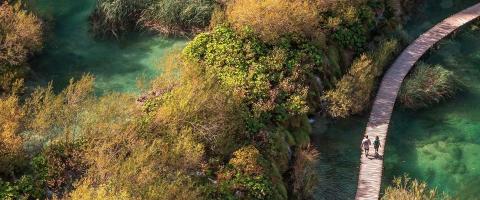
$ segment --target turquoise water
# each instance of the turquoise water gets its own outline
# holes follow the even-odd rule
[[[388,176],[397,175],[401,172],[409,173],[415,177],[426,181],[431,185],[449,193],[457,195],[462,199],[478,199],[480,195],[480,86],[480,39],[478,38],[480,31],[468,29],[458,34],[453,38],[442,42],[439,50],[435,51],[423,61],[430,64],[440,64],[455,72],[466,86],[465,90],[453,100],[428,109],[415,112],[397,110],[393,116],[393,122],[390,129],[390,137],[391,145],[387,146],[386,172]]]
[[[120,39],[95,39],[89,31],[88,17],[95,7],[95,0],[36,0],[30,2],[43,19],[48,19],[49,28],[47,41],[43,53],[33,60],[32,67],[35,73],[42,82],[53,81],[56,90],[63,89],[71,77],[79,77],[83,74],[90,73],[96,77],[96,92],[101,93],[108,91],[131,92],[137,91],[136,80],[145,79],[150,79],[161,73],[161,63],[165,55],[169,50],[183,47],[185,40],[166,38],[147,34],[135,33],[128,34]]]
[[[394,176],[400,176],[406,173],[415,178],[425,181],[432,187],[436,187],[439,191],[448,193],[462,199],[479,199],[480,195],[480,48],[480,31],[467,27],[453,37],[442,42],[438,49],[433,51],[422,59],[425,63],[434,64],[440,64],[455,72],[466,86],[463,92],[454,99],[430,108],[418,111],[409,111],[397,106],[394,111],[391,124],[386,152],[384,186],[390,184]],[[366,126],[367,116],[362,116],[356,118],[331,122],[326,132],[317,134],[314,141],[321,153],[319,169],[322,178],[317,199],[353,199],[355,195],[359,166],[359,143]],[[415,39],[418,35],[448,16],[478,2],[473,0],[428,0],[405,26],[407,38]]]

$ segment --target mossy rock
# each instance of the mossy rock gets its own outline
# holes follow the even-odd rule
[[[297,147],[305,147],[309,145],[310,143],[310,132],[300,131],[298,131],[293,133],[296,143]]]
[[[276,166],[275,162],[271,162],[271,174],[273,190],[274,190],[273,199],[284,200],[288,199],[288,195],[287,188],[283,179],[282,173],[280,171],[278,167],[279,166]]]
[[[293,146],[296,145],[296,141],[294,137],[289,131],[286,130],[282,133],[284,133],[285,140],[289,146]]]
[[[291,121],[290,128],[292,134],[295,140],[296,146],[300,147],[304,147],[308,145],[310,142],[310,135],[312,132],[312,128],[311,124],[310,124],[307,116],[303,116],[301,117]]]
[[[288,170],[289,166],[288,167],[290,157],[289,153],[289,148],[291,145],[287,142],[286,137],[287,139],[287,134],[289,135],[288,131],[287,131],[283,129],[279,129],[279,131],[277,132],[272,133],[269,139],[269,151],[268,153],[269,157],[272,161],[277,167],[281,174]],[[292,140],[294,140],[293,137]]]

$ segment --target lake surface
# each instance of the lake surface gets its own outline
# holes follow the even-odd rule
[[[56,90],[60,90],[68,84],[69,79],[73,77],[77,78],[86,73],[92,73],[96,78],[95,90],[99,93],[111,91],[126,92],[138,92],[136,81],[143,79],[150,79],[161,73],[161,64],[164,57],[170,50],[184,47],[185,40],[166,38],[153,35],[137,33],[130,33],[119,39],[95,39],[90,31],[89,16],[95,8],[96,0],[35,0],[30,2],[35,10],[40,14],[42,18],[47,19],[49,28],[47,41],[43,53],[33,60],[32,67],[40,82],[52,81]]]
[[[442,41],[438,49],[428,54],[422,61],[431,64],[439,64],[454,72],[466,86],[463,92],[454,99],[424,110],[414,111],[406,110],[398,106],[394,109],[386,151],[384,178],[383,182],[384,186],[389,185],[394,177],[408,174],[413,177],[426,182],[432,187],[462,199],[478,199],[480,195],[480,48],[480,30],[467,26],[452,38]],[[321,176],[320,189],[318,193],[318,199],[353,199],[355,195],[359,166],[359,144],[366,126],[367,116],[331,122],[326,132],[318,135],[314,140],[321,154],[319,169]],[[412,40],[438,22],[452,14],[470,6],[478,2],[471,0],[428,0],[405,26],[407,37]]]

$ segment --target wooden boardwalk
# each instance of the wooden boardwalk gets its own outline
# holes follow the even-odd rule
[[[436,43],[463,25],[475,19],[480,16],[480,3],[477,4],[458,13],[444,20],[423,34],[405,49],[389,69],[384,76],[371,111],[365,134],[373,141],[375,136],[379,136],[382,145],[379,149],[380,158],[376,158],[372,155],[367,157],[362,153],[357,191],[355,199],[360,200],[374,200],[379,199],[382,177],[384,148],[386,143],[387,133],[392,111],[397,97],[397,94],[405,77],[416,62]],[[370,154],[372,154],[373,148],[370,148]]]

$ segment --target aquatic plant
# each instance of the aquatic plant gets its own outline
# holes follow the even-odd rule
[[[319,169],[316,169],[318,160],[319,152],[315,148],[311,146],[306,147],[298,150],[295,155],[295,161],[293,165],[292,182],[293,180],[293,199],[314,199],[314,195],[317,188],[318,182],[320,178],[316,172]]]
[[[447,200],[452,199],[444,194],[438,194],[436,189],[429,189],[426,183],[419,181],[415,179],[412,179],[406,175],[400,177],[396,177],[393,181],[393,185],[385,189],[384,196],[380,199],[385,200],[410,200],[414,199],[425,200]]]
[[[130,29],[136,27],[137,20],[142,12],[147,6],[151,4],[152,0],[142,0],[138,1],[124,0],[98,0],[95,11],[91,14],[92,29],[95,34],[100,35],[112,35],[117,37],[123,32]]]
[[[96,9],[91,17],[92,25],[92,29],[96,34],[103,35],[112,35],[117,37],[125,31],[134,29],[141,30],[149,30],[168,35],[176,35],[196,33],[209,25],[211,15],[216,4],[214,0],[192,0],[182,1],[160,0],[143,0],[139,1],[121,0],[98,0]]]
[[[408,78],[404,82],[400,90],[399,97],[400,102],[407,108],[416,109],[423,108],[454,96],[460,88],[460,84],[453,72],[446,69],[439,65],[431,66],[423,63],[416,66],[416,67]]]
[[[209,26],[211,17],[215,6],[216,6],[216,1],[212,0],[191,0],[181,1],[161,0],[152,1],[152,4],[144,10],[143,10],[139,19],[139,23],[146,28],[167,35],[189,35],[198,33],[204,29],[204,28]]]

